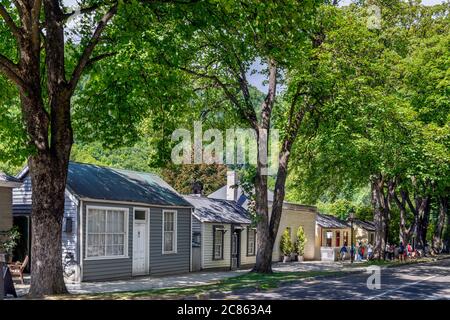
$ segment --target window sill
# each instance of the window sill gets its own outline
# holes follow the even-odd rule
[[[85,257],[84,260],[87,261],[104,260],[113,260],[124,259],[128,259],[131,257],[127,256],[106,256],[102,257]]]

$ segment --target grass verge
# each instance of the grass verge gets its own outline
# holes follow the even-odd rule
[[[309,271],[305,272],[275,272],[271,274],[266,274],[248,273],[234,277],[227,278],[211,284],[198,286],[170,288],[143,290],[145,291],[129,291],[105,293],[85,294],[80,294],[53,296],[46,297],[46,299],[57,300],[64,300],[68,299],[73,300],[123,300],[146,299],[174,299],[183,298],[191,296],[197,296],[211,292],[228,292],[248,288],[255,288],[261,290],[266,290],[280,286],[283,283],[297,281],[302,279],[323,276],[335,276],[343,274],[343,272],[337,271]]]

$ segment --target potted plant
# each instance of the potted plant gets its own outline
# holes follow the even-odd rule
[[[6,261],[11,264],[12,260],[13,252],[17,245],[20,239],[20,233],[17,226],[14,226],[13,228],[8,231],[5,235],[3,239],[0,243],[0,252],[4,252],[6,255]]]
[[[290,256],[293,250],[293,247],[288,228],[286,228],[282,235],[280,242],[280,251],[283,255],[283,263],[289,262],[291,257]]]
[[[304,256],[304,251],[305,245],[307,241],[306,236],[304,232],[304,230],[302,226],[300,226],[297,231],[296,235],[296,239],[294,245],[294,250],[297,255],[297,259],[300,263],[301,262],[304,260],[303,254]]]

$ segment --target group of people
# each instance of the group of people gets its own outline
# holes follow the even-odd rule
[[[385,252],[386,256],[385,258],[389,260],[399,259],[400,261],[404,261],[408,259],[414,259],[419,257],[423,255],[422,251],[420,250],[414,249],[411,243],[407,243],[406,247],[403,242],[400,242],[398,246],[391,244],[387,243],[386,245]]]
[[[410,242],[406,246],[401,242],[397,245],[387,243],[385,250],[385,259],[390,260],[398,259],[401,261],[405,261],[408,259],[414,259],[419,257],[424,254],[419,250],[414,249]],[[369,260],[373,259],[374,249],[373,245],[369,243],[366,245],[360,242],[355,247],[352,243],[350,250],[350,255],[354,257],[355,261],[361,261],[365,259]],[[340,250],[340,260],[345,260],[348,254],[347,243],[344,243]]]
[[[350,255],[355,257],[356,262],[357,261],[362,261],[365,257],[368,261],[369,260],[373,258],[373,247],[370,243],[366,245],[361,242],[359,242],[356,246],[356,247],[352,244],[351,248],[350,249]],[[342,261],[345,260],[348,252],[347,245],[347,243],[344,243],[344,244],[340,250],[340,258]]]

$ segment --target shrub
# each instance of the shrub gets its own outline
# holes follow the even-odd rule
[[[304,232],[304,230],[302,226],[300,226],[297,231],[296,236],[296,240],[294,244],[294,252],[298,254],[299,256],[303,256],[304,252],[305,245],[307,241],[306,236]]]
[[[286,228],[282,235],[280,242],[280,249],[281,253],[285,256],[289,256],[293,251],[293,246],[290,237],[289,229],[287,228]]]
[[[3,251],[8,254],[12,254],[19,241],[21,236],[17,226],[15,226],[7,232],[4,238],[0,243],[0,252]]]

